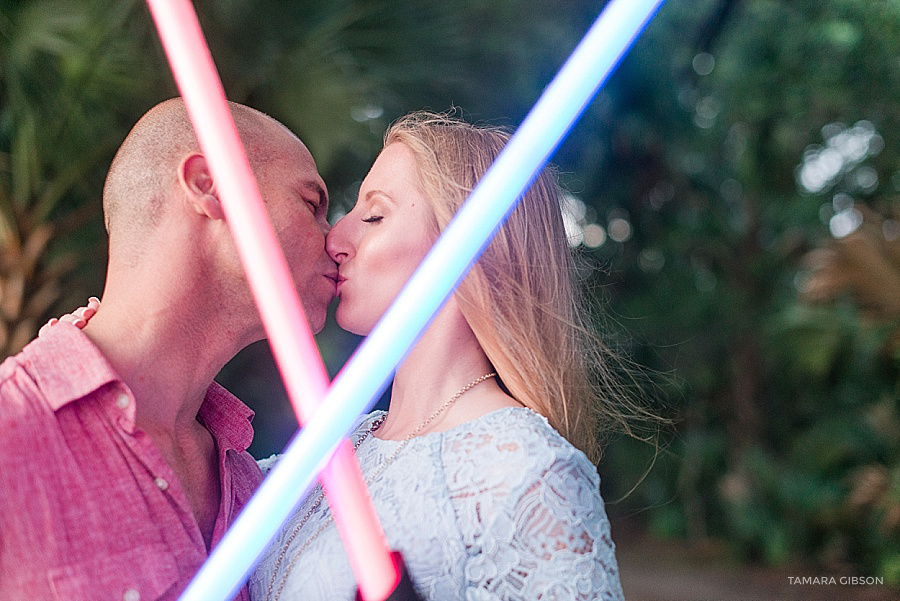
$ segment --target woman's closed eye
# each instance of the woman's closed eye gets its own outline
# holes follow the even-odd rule
[[[373,223],[381,221],[383,218],[383,216],[377,215],[373,215],[369,217],[367,217],[362,219],[363,222],[369,223]]]

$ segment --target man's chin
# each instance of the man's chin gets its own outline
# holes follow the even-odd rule
[[[318,314],[314,317],[309,317],[309,322],[310,328],[313,334],[317,334],[321,332],[324,328],[326,320],[326,313],[324,310]]]

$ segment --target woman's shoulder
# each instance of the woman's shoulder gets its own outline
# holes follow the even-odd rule
[[[550,472],[573,471],[592,479],[598,478],[596,468],[586,455],[575,447],[553,428],[545,417],[530,409],[522,407],[510,407],[493,411],[447,432],[442,445],[445,462],[472,462],[485,467],[492,464],[515,470],[524,476],[539,477]]]
[[[255,460],[262,473],[264,477],[275,467],[283,454],[273,454],[268,457],[261,459]]]
[[[364,432],[367,432],[371,427],[373,422],[384,415],[384,411],[377,410],[367,414],[363,415],[358,419],[350,436],[351,441],[355,442],[358,437]],[[278,453],[262,459],[257,459],[257,464],[262,472],[263,476],[267,476],[270,471],[275,467],[283,455],[283,453]]]
[[[543,449],[558,449],[564,452],[577,450],[561,435],[552,427],[546,417],[529,408],[523,407],[504,407],[490,412],[446,432],[446,439],[456,447],[470,451],[488,445],[498,444],[525,451]]]
[[[376,410],[361,416],[358,420],[350,437],[352,437],[359,433],[368,432],[371,428],[374,422],[386,416],[387,411],[380,410]]]
[[[485,415],[464,427],[450,431],[443,444],[444,473],[449,495],[460,517],[459,526],[470,540],[508,539],[510,532],[534,532],[557,527],[567,535],[590,523],[590,528],[600,528],[605,520],[604,506],[600,492],[600,479],[595,465],[555,430],[543,416],[524,408],[506,408]]]

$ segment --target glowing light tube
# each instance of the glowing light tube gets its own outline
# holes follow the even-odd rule
[[[328,377],[300,304],[285,260],[265,211],[254,176],[246,158],[219,79],[191,3],[187,0],[147,0],[200,144],[217,185],[226,217],[242,261],[275,357],[299,422],[305,423],[328,389]],[[399,577],[350,443],[346,440],[322,476],[323,486],[364,598],[368,601],[384,601],[393,590]]]
[[[396,300],[335,381],[322,406],[288,448],[284,456],[203,567],[182,597],[184,601],[228,599],[292,510],[339,441],[348,434],[358,414],[370,407],[387,383],[393,370],[407,353],[525,189],[664,0],[614,0],[609,3],[550,85]]]

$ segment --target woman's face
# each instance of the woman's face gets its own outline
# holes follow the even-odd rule
[[[427,253],[437,236],[430,222],[430,211],[418,177],[412,152],[403,143],[393,143],[384,148],[361,185],[358,200],[352,211],[339,220],[327,236],[326,249],[339,266],[337,322],[343,328],[356,334],[367,335],[384,313]]]

